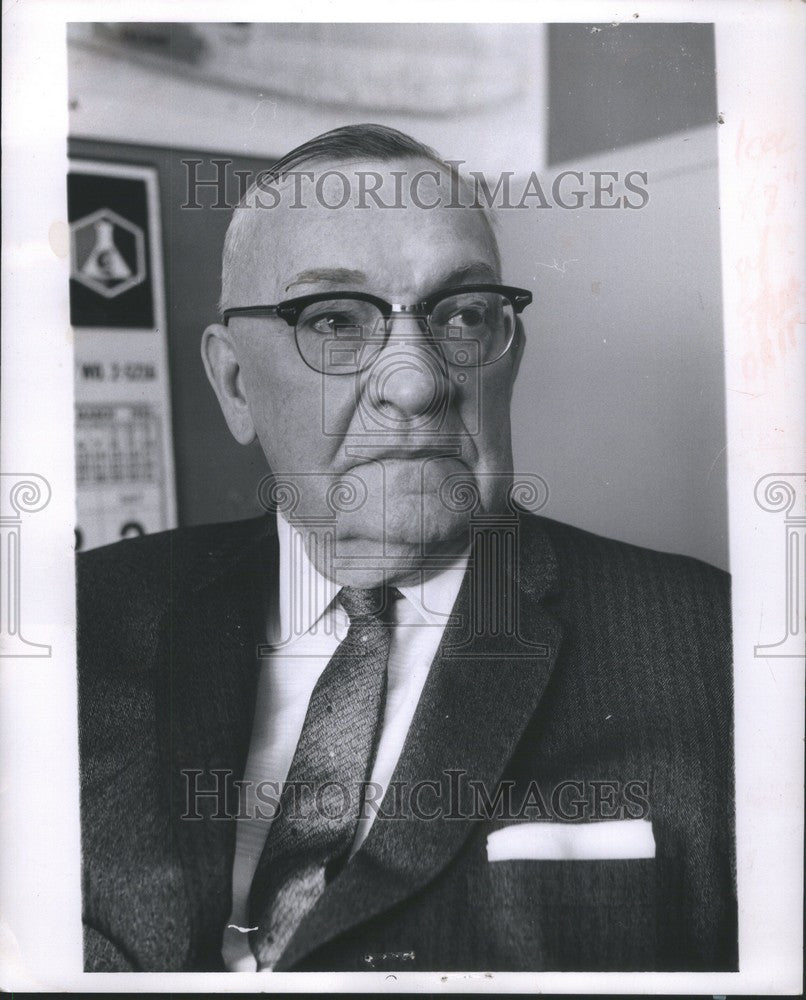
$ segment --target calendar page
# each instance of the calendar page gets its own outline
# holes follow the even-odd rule
[[[85,550],[133,536],[165,530],[176,524],[166,333],[157,178],[152,168],[73,160],[68,180],[71,245],[71,320],[75,337],[75,392],[77,509],[76,548]]]

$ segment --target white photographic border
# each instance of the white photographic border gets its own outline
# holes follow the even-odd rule
[[[44,477],[51,494],[24,487],[0,514],[19,545],[19,593],[19,624],[32,653],[0,657],[0,986],[8,990],[231,992],[253,991],[655,993],[800,993],[802,962],[804,658],[768,647],[804,625],[786,619],[803,596],[803,561],[792,570],[791,558],[804,559],[803,487],[791,507],[785,483],[802,482],[804,470],[803,185],[804,4],[791,0],[608,3],[596,2],[531,3],[515,0],[490,6],[414,0],[401,9],[362,3],[291,2],[283,6],[281,21],[404,21],[715,22],[718,79],[720,183],[731,570],[733,581],[740,971],[736,973],[442,973],[272,974],[86,974],[82,971],[73,555],[75,500],[73,452],[73,343],[68,304],[66,22],[88,20],[265,21],[268,8],[257,2],[126,0],[22,0],[4,9],[3,62],[2,472],[4,485]],[[780,332],[782,296],[794,297],[795,335]]]

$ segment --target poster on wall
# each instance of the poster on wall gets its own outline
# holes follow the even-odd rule
[[[68,203],[71,249],[70,312],[75,341],[76,490],[77,502],[76,548],[88,549],[130,537],[164,530],[176,525],[176,510],[161,239],[156,171],[149,167],[106,162],[72,160],[68,181]]]

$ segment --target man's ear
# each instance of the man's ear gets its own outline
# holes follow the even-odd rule
[[[235,439],[242,445],[250,444],[257,436],[246,397],[240,364],[227,327],[221,324],[211,324],[204,332],[201,345],[202,358],[207,376],[215,392],[230,431]]]

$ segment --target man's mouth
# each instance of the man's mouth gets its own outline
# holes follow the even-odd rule
[[[461,448],[455,445],[450,446],[394,447],[375,450],[361,446],[361,454],[353,454],[348,446],[348,455],[356,460],[350,468],[354,469],[363,465],[377,463],[389,463],[395,461],[406,461],[417,462],[421,465],[430,460],[445,459],[453,458],[462,463]]]

